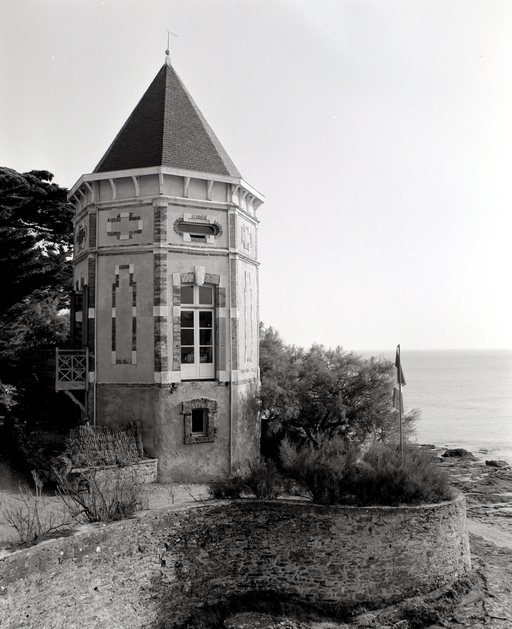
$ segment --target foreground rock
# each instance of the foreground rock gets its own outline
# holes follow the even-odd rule
[[[477,461],[477,458],[470,452],[464,449],[460,448],[453,449],[447,449],[442,455],[442,457],[447,458],[464,458],[462,459]]]
[[[487,466],[501,468],[506,468],[510,467],[508,463],[506,461],[498,460],[486,460],[485,463]]]

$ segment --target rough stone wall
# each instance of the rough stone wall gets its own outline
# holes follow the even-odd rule
[[[33,548],[19,551],[0,560],[0,625],[7,628],[69,629],[75,627],[122,629],[139,629],[152,626],[179,627],[202,607],[221,603],[248,593],[269,591],[285,600],[289,597],[329,608],[357,603],[380,603],[452,582],[471,570],[464,498],[460,497],[454,501],[432,506],[391,508],[326,507],[295,501],[220,501],[177,507],[171,511],[153,512],[119,523],[86,527],[76,536],[43,543]]]
[[[103,467],[75,468],[71,470],[71,474],[76,475],[79,479],[82,475],[94,472],[96,480],[110,479],[114,481],[120,478],[124,480],[128,480],[140,484],[148,484],[156,482],[157,477],[158,459],[145,459],[138,462],[121,467],[115,465]]]

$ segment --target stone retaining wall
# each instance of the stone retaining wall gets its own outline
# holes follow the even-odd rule
[[[152,626],[178,627],[201,609],[226,603],[242,596],[270,595],[283,601],[290,599],[333,611],[359,603],[379,604],[451,583],[471,570],[464,501],[462,496],[453,501],[432,506],[389,508],[326,507],[300,501],[220,501],[204,502],[143,514],[135,519],[107,525],[87,526],[71,537],[50,541],[0,558],[0,625],[7,628],[69,629],[78,628],[140,629]]]
[[[73,468],[70,473],[76,477],[86,477],[91,474],[94,474],[97,480],[101,480],[109,478],[113,480],[120,479],[128,479],[139,484],[147,484],[156,482],[157,478],[158,459],[145,459],[136,463],[120,466],[115,465],[109,466],[81,468]]]

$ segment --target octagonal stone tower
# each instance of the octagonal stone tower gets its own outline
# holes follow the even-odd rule
[[[235,465],[258,454],[260,430],[254,399],[259,380],[258,359],[258,314],[257,210],[264,197],[245,182],[182,83],[168,59],[92,174],[83,175],[68,195],[75,205],[74,304],[72,311],[75,345],[89,350],[88,417],[97,424],[122,426],[135,419],[142,423],[144,445],[148,455],[159,458],[159,481],[201,481],[229,474]]]

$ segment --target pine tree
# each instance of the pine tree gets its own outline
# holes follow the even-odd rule
[[[65,345],[68,325],[62,310],[68,307],[72,273],[71,259],[72,247],[72,210],[67,201],[67,190],[52,182],[53,175],[46,171],[32,171],[28,173],[19,173],[9,168],[0,168],[0,267],[2,271],[2,289],[0,293],[0,382],[8,386],[15,385],[19,407],[24,406],[24,398],[28,399],[39,384],[35,358],[41,347]]]

